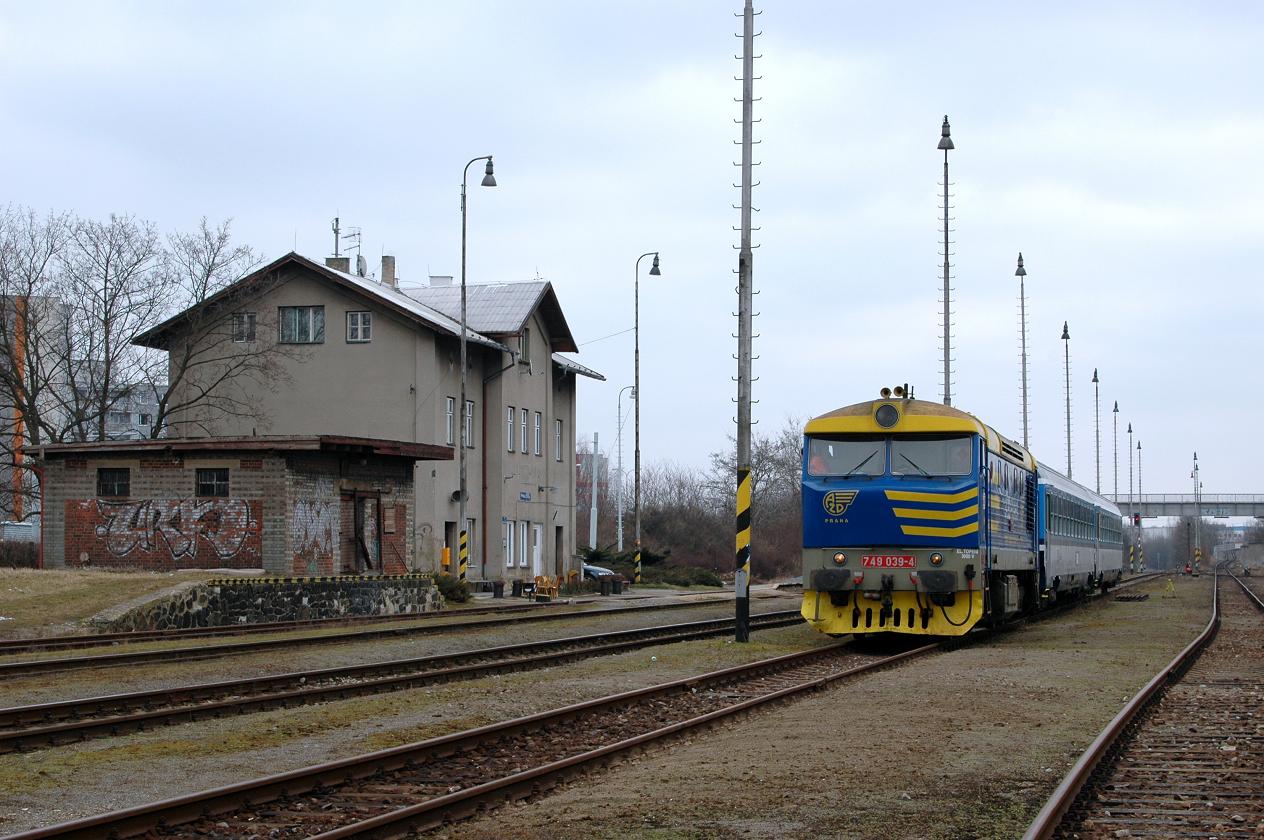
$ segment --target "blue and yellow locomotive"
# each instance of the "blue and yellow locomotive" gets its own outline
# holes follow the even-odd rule
[[[806,425],[803,458],[803,616],[815,629],[833,635],[891,632],[946,636],[962,635],[981,620],[995,621],[1037,608],[1043,603],[1117,581],[1122,565],[1118,511],[1109,501],[1039,465],[1027,450],[965,412],[941,404],[909,399],[900,388],[878,400],[848,406],[813,419]]]

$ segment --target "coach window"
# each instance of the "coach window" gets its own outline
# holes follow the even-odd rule
[[[229,470],[225,468],[197,468],[196,473],[196,497],[226,498],[229,494]]]
[[[130,495],[130,468],[98,468],[97,473],[97,495],[103,497],[126,497]]]

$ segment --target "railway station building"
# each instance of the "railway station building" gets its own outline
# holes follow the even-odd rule
[[[403,565],[408,572],[455,572],[459,487],[456,447],[465,447],[470,579],[488,581],[566,574],[579,568],[575,556],[575,423],[578,380],[605,378],[562,354],[578,350],[550,282],[467,284],[467,366],[465,406],[460,406],[460,287],[447,277],[432,277],[421,287],[400,286],[393,257],[384,257],[375,278],[352,272],[346,256],[319,262],[291,252],[135,338],[135,344],[167,352],[170,360],[201,352],[210,341],[223,359],[254,353],[255,362],[220,388],[214,401],[191,397],[223,371],[204,364],[193,375],[171,361],[169,402],[190,408],[172,411],[167,438],[152,443],[213,447],[279,439],[372,441],[399,448],[395,459],[411,460],[411,516],[394,527],[409,529]],[[293,550],[293,537],[260,542],[262,568],[298,572],[307,568]],[[276,472],[297,482],[297,455],[277,455]],[[173,500],[189,494],[192,478],[184,477],[179,490],[155,485],[160,498]],[[151,486],[141,474],[160,467],[140,458],[135,465],[137,488]],[[78,486],[72,496],[56,490],[60,503],[89,498]],[[69,473],[64,463],[49,473],[48,488]],[[339,552],[333,573],[351,571],[347,554]],[[224,327],[214,332],[190,327],[209,318]],[[284,498],[291,507],[306,497],[287,492]],[[79,555],[64,547],[62,562],[74,562]],[[395,505],[404,481],[395,479]],[[369,463],[383,453],[366,453]]]

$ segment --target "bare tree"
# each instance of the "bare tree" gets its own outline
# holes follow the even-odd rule
[[[75,440],[102,440],[107,438],[107,415],[115,406],[128,401],[151,365],[150,353],[132,343],[132,338],[178,303],[161,240],[154,226],[130,216],[111,216],[108,222],[79,219],[70,226],[70,233],[58,259],[60,297],[68,313],[69,326],[65,351],[69,370],[69,387],[64,391],[66,411],[72,422]]]
[[[33,211],[9,207],[0,212],[0,459],[0,474],[4,479],[0,494],[0,506],[16,518],[22,518],[37,487],[32,474],[23,468],[23,446],[61,440],[67,428],[60,410],[61,387],[68,375],[65,347],[68,341],[66,315],[57,298],[53,266],[68,236],[69,220],[63,216],[37,217]]]

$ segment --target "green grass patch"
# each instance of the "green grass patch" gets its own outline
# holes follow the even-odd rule
[[[161,573],[110,572],[95,570],[58,570],[0,569],[0,615],[8,619],[0,623],[0,634],[7,637],[39,634],[40,629],[65,633],[65,624],[80,624],[109,607],[172,587],[189,580],[201,580],[214,577],[209,571],[195,570]]]

